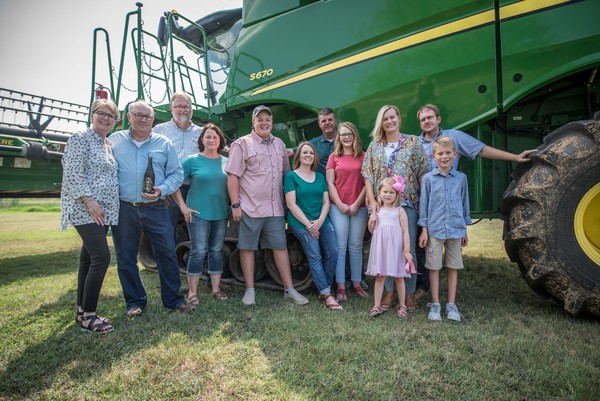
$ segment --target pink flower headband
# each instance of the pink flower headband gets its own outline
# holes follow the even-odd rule
[[[392,186],[394,190],[395,190],[399,193],[403,193],[405,189],[405,182],[403,178],[398,176],[393,176],[391,177],[395,182]]]

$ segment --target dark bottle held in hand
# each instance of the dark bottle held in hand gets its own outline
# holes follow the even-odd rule
[[[145,171],[144,176],[143,188],[143,192],[149,194],[153,194],[154,192],[153,188],[154,186],[155,180],[155,176],[152,164],[152,158],[150,155],[148,158],[148,165]]]

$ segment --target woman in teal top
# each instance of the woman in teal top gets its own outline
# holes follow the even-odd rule
[[[308,142],[302,142],[298,147],[293,160],[293,170],[286,174],[284,178],[284,191],[288,210],[288,227],[300,242],[306,255],[314,284],[320,293],[320,297],[328,308],[332,310],[341,310],[342,308],[331,294],[330,288],[333,278],[337,261],[337,242],[333,227],[328,218],[329,204],[329,197],[326,181],[322,174],[315,171],[319,163],[319,158],[314,146]]]
[[[227,176],[224,170],[226,159],[219,154],[226,144],[224,136],[218,127],[213,124],[207,124],[203,128],[198,139],[199,153],[191,156],[184,160],[182,164],[185,178],[190,178],[190,188],[185,203],[179,191],[173,195],[188,225],[191,246],[187,266],[187,276],[189,289],[187,302],[197,306],[201,301],[196,293],[203,265],[208,255],[208,272],[211,278],[212,293],[214,298],[221,301],[227,300],[227,295],[220,290],[220,282],[223,269],[223,246],[230,212],[227,185]]]

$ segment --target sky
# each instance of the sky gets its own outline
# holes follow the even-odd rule
[[[126,14],[137,9],[133,0],[102,0],[98,1],[80,0],[0,0],[0,88],[9,89],[85,105],[90,101],[93,34],[95,28],[102,27],[109,32],[113,64],[118,67]],[[192,20],[197,20],[213,12],[242,7],[242,0],[143,0],[142,17],[145,23],[144,29],[155,34],[163,11],[174,10]]]

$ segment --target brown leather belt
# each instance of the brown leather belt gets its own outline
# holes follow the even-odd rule
[[[162,199],[152,202],[133,202],[121,201],[123,202],[131,205],[137,207],[151,207],[168,206],[169,203],[165,202],[166,201]]]

